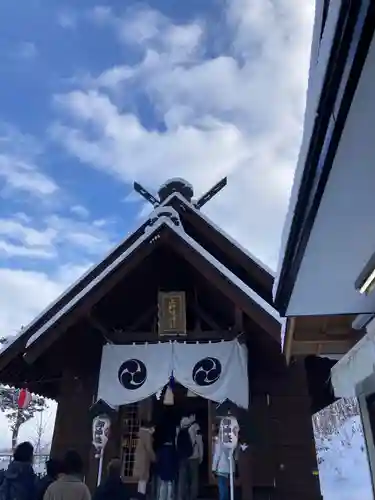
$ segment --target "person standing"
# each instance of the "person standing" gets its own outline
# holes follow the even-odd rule
[[[12,499],[19,500],[35,500],[36,490],[36,483],[37,479],[32,466],[34,450],[32,444],[28,442],[23,442],[16,447],[13,455],[13,459],[3,476],[3,480],[0,487],[0,500],[7,500]]]
[[[62,472],[59,476],[58,479],[48,486],[44,496],[44,500],[91,500],[91,495],[89,490],[82,480],[83,474],[83,463],[79,454],[76,451],[72,450],[66,453],[62,463]]]
[[[166,437],[157,452],[156,470],[158,479],[158,487],[157,500],[174,500],[175,483],[177,478],[178,468],[178,462],[174,439]]]
[[[217,479],[219,494],[219,500],[229,500],[230,472],[230,455],[233,454],[232,461],[233,459],[233,469],[235,466],[235,461],[237,458],[237,450],[232,450],[224,446],[220,437],[220,433],[219,430],[214,442],[213,451],[212,468],[212,472],[216,475]]]
[[[177,454],[179,462],[178,485],[178,500],[197,500],[198,496],[199,482],[199,467],[203,460],[203,442],[200,427],[196,420],[195,414],[191,414],[182,418],[176,434],[176,442]]]
[[[37,484],[36,500],[43,500],[46,491],[50,484],[52,484],[58,477],[61,471],[61,465],[58,461],[53,459],[49,459],[46,463],[46,475],[39,480]]]
[[[149,422],[143,422],[140,427],[137,445],[135,453],[135,458],[133,471],[133,475],[138,481],[138,494],[140,499],[146,498],[147,485],[149,481],[151,464],[155,462],[156,458],[153,446],[153,436],[155,429],[153,424]]]
[[[219,500],[229,500],[229,486],[230,464],[230,456],[231,450],[224,447],[218,435],[215,438],[214,446],[214,450],[212,464],[212,471],[216,476],[218,485],[219,495]]]

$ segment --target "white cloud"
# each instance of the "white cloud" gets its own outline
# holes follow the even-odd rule
[[[40,147],[33,138],[21,133],[17,130],[4,123],[0,123],[0,180],[4,180],[4,186],[1,191],[2,196],[8,195],[13,196],[14,192],[19,191],[29,195],[36,196],[41,199],[54,195],[58,192],[59,188],[53,179],[44,173],[38,168],[37,163],[40,159],[41,151]]]
[[[21,269],[16,269],[0,268],[0,280],[2,289],[7,291],[0,295],[0,331],[6,336],[14,334],[19,330],[21,326],[25,326],[32,320],[60,294],[80,275],[87,269],[87,266],[73,266],[59,268],[58,272],[51,276],[44,272],[32,271]]]
[[[62,293],[68,286],[82,275],[92,264],[88,262],[84,265],[68,265],[60,267],[55,274],[49,275],[45,272],[20,269],[11,269],[0,267],[0,282],[3,293],[0,294],[0,330],[3,336],[13,335],[17,333],[21,327],[25,326]],[[53,432],[56,410],[56,403],[49,401],[49,406],[44,415],[46,426],[43,438],[43,444],[50,444]],[[9,448],[11,443],[11,434],[4,414],[0,412],[0,446]],[[34,440],[37,422],[35,418],[21,426],[19,440]]]
[[[88,217],[90,213],[89,212],[87,208],[81,205],[75,205],[70,208],[70,210],[71,212],[76,215],[84,219]]]
[[[69,251],[71,255],[79,253],[80,257],[87,255],[100,256],[110,248],[113,242],[108,231],[108,222],[104,221],[101,226],[94,221],[85,221],[51,214],[46,216],[41,220],[34,220],[29,217],[26,221],[17,216],[6,218],[0,218],[0,256],[4,258],[8,257],[24,257],[48,259],[65,255]],[[86,208],[79,206],[81,214]]]
[[[155,189],[167,178],[178,175],[187,178],[200,194],[224,175],[229,175],[229,186],[206,207],[213,218],[255,254],[270,265],[275,267],[281,230],[285,214],[301,136],[314,9],[313,3],[296,0],[232,0],[225,11],[223,27],[215,28],[218,37],[223,30],[232,42],[216,57],[209,59],[205,57],[211,27],[199,21],[177,26],[155,10],[142,8],[128,11],[120,18],[114,17],[110,10],[100,11],[100,21],[112,26],[122,43],[135,45],[144,56],[137,66],[115,65],[68,94],[56,96],[55,101],[67,115],[52,127],[52,135],[82,161],[128,183],[136,179]],[[164,124],[166,130],[147,129],[133,112],[124,110],[123,102],[132,97],[134,91],[143,92],[151,101],[158,117]]]

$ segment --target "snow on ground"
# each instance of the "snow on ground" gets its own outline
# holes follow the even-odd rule
[[[324,500],[373,500],[370,472],[363,432],[362,424],[358,414],[349,418],[335,429],[332,433],[328,434],[322,433],[315,435],[318,460],[321,489]]]

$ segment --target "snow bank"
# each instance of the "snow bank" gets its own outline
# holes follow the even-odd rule
[[[364,438],[362,424],[359,415],[348,418],[341,426],[339,426],[332,433],[327,435],[321,434],[315,434],[321,490],[324,500],[373,500],[372,486],[369,466]]]

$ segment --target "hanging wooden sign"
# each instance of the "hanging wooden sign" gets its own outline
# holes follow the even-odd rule
[[[158,330],[159,336],[186,336],[186,303],[185,292],[180,292],[159,292],[158,297]]]

